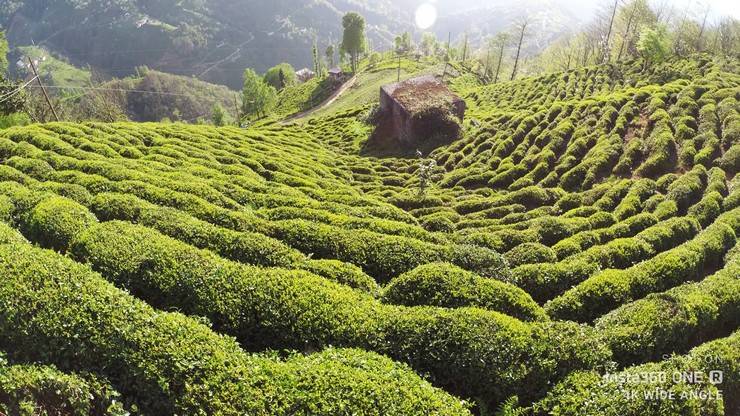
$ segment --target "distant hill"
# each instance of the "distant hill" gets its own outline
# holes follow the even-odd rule
[[[323,0],[310,2],[295,0],[178,0],[95,2],[76,0],[56,1],[4,0],[0,6],[0,25],[6,29],[11,46],[42,45],[66,57],[78,66],[90,65],[112,76],[121,77],[133,74],[136,66],[145,65],[164,72],[196,76],[200,79],[239,88],[244,67],[250,67],[260,71],[285,60],[298,68],[311,65],[311,45],[315,36],[322,49],[329,43],[337,43],[341,38],[341,16],[348,11],[358,11],[366,17],[371,45],[376,50],[389,48],[396,33],[414,29],[413,14],[418,2],[409,0]],[[436,3],[440,11],[439,24],[433,29],[442,40],[451,32],[454,41],[459,41],[465,31],[470,31],[474,38],[509,28],[513,18],[524,13],[545,17],[533,24],[533,45],[541,37],[550,38],[575,22],[566,11],[555,3],[538,1],[508,2],[500,0],[484,2],[441,0]]]
[[[236,114],[236,106],[241,106],[241,99],[240,94],[221,85],[215,85],[190,77],[180,76],[149,70],[141,77],[134,77],[111,81],[99,86],[112,92],[107,97],[115,102],[119,107],[123,109],[131,120],[138,121],[160,121],[164,119],[193,122],[199,118],[210,119],[214,104],[220,104],[232,119]]]

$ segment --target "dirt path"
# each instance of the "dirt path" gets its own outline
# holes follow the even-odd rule
[[[357,79],[357,75],[355,75],[352,77],[343,84],[329,97],[317,106],[310,109],[293,115],[287,118],[282,121],[283,124],[297,119],[306,117],[312,114],[317,111],[321,110],[329,106],[345,92],[354,85]]]

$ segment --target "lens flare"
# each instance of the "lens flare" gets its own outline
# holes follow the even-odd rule
[[[415,15],[415,19],[417,27],[421,29],[427,29],[434,25],[436,21],[437,17],[437,11],[434,5],[428,3],[424,3],[417,8]]]

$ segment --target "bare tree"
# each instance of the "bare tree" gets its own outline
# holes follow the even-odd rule
[[[525,35],[527,27],[529,23],[529,18],[525,16],[520,21],[517,25],[517,30],[520,34],[513,68],[511,76],[511,81],[515,79],[519,61],[521,50],[522,45]]]
[[[605,38],[603,42],[600,61],[604,63],[609,62],[611,53],[610,45],[610,41],[615,18],[618,6],[619,0],[615,0],[611,13],[611,18],[610,16],[607,32]]]
[[[499,75],[503,60],[504,52],[505,49],[508,44],[510,37],[508,33],[502,32],[497,34],[493,40],[494,45],[499,49],[497,64],[494,79],[494,84],[498,82]]]
[[[638,4],[638,1],[634,1],[632,5],[629,9],[627,20],[626,27],[622,35],[622,39],[618,53],[617,57],[617,61],[620,61],[626,44],[628,43],[631,36],[631,32],[630,32],[637,8]]]
[[[697,36],[695,47],[697,51],[703,50],[703,37],[706,27],[707,19],[711,10],[710,6],[707,6],[703,17],[699,32]]]

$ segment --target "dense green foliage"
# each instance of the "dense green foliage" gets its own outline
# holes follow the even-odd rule
[[[369,157],[358,151],[371,130],[369,107],[343,101],[308,120],[255,122],[247,128],[133,123],[52,123],[0,130],[0,345],[13,365],[37,365],[82,386],[111,386],[97,397],[154,414],[445,414],[490,413],[500,406],[537,414],[681,414],[732,415],[740,395],[736,348],[739,310],[740,170],[733,155],[740,145],[740,80],[736,62],[701,55],[644,66],[642,61],[603,65],[486,86],[463,74],[450,85],[470,106],[460,139],[419,158]],[[624,391],[644,392],[650,387],[602,377],[654,371],[710,371],[725,370],[723,385],[664,383],[660,387],[679,393],[697,387],[724,392],[721,400],[622,400]],[[424,196],[418,194],[421,179],[427,181]]]

